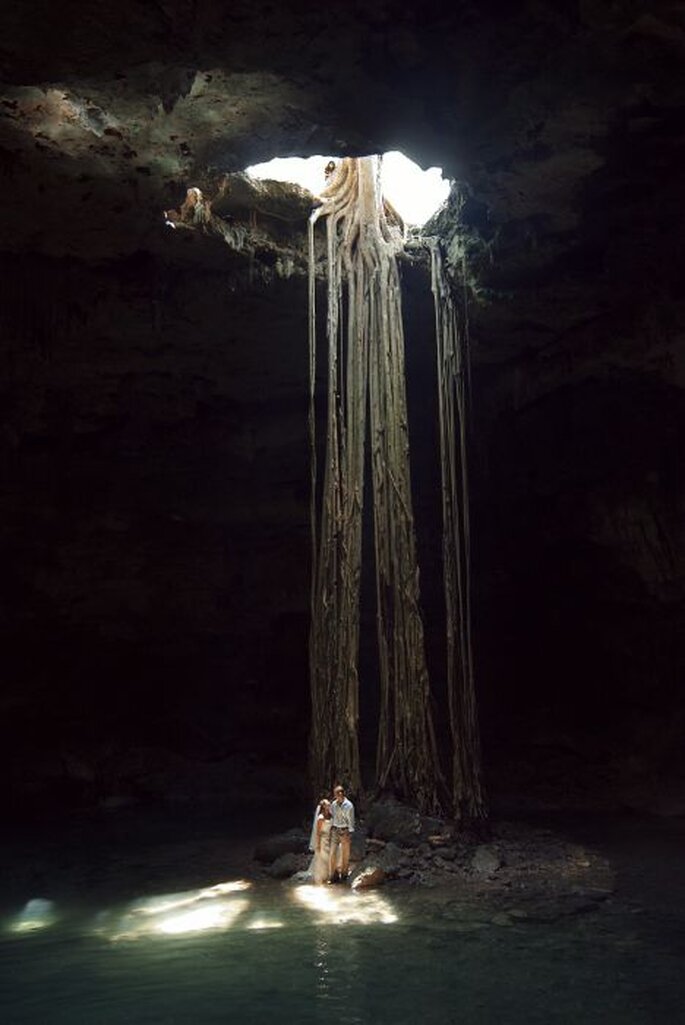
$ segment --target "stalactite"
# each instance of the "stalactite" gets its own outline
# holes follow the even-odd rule
[[[460,325],[453,293],[446,273],[439,241],[433,238],[430,242],[432,279],[436,325],[443,524],[443,557],[446,618],[447,685],[453,746],[452,797],[456,817],[482,817],[485,813],[485,797],[481,774],[480,740],[474,682],[471,626],[470,535],[468,463],[467,442],[469,387],[468,327],[465,310]]]
[[[377,757],[377,784],[392,788],[427,811],[437,809],[440,772],[430,714],[429,686],[419,605],[418,570],[411,495],[400,282],[396,259],[404,239],[398,215],[381,199],[378,158],[344,159],[333,173],[310,222],[310,428],[312,448],[313,556],[310,651],[310,668],[313,716],[311,763],[314,785],[330,782],[333,775],[342,776],[354,790],[360,783],[357,733],[359,620],[362,520],[367,407],[370,421],[381,708]],[[327,329],[328,361],[326,452],[320,518],[316,510],[316,463],[314,394],[316,341],[314,223],[326,217],[328,293]]]

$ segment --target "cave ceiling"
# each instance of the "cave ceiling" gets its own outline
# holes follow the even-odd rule
[[[405,5],[396,1],[339,5],[195,0],[51,3],[26,0],[4,22],[0,61],[0,163],[5,249],[100,259],[167,247],[162,211],[178,206],[190,184],[214,192],[225,175],[272,156],[326,152],[354,154],[398,148],[425,165],[438,163],[467,190],[463,222],[478,297],[476,360],[500,360],[556,350],[618,308],[630,310],[654,283],[667,298],[675,287],[676,245],[685,120],[685,10],[675,3],[532,2]],[[220,246],[210,258],[220,262]]]

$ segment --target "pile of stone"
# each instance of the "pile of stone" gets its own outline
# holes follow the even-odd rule
[[[413,885],[435,885],[445,881],[473,877],[488,878],[498,871],[502,863],[501,857],[494,847],[474,842],[473,837],[460,836],[444,820],[422,816],[415,810],[397,801],[390,799],[377,802],[370,807],[364,821],[366,849],[352,870],[352,887],[359,888],[377,886],[388,880],[401,880]]]
[[[440,820],[421,816],[416,810],[390,798],[370,804],[358,821],[352,842],[350,884],[355,891],[390,885],[436,889],[434,898],[449,917],[450,899],[446,899],[446,886],[460,898],[454,914],[463,915],[463,901],[477,899],[479,907],[487,907],[492,921],[503,926],[523,922],[548,921],[598,908],[613,892],[614,876],[607,860],[592,850],[572,842],[556,832],[522,823],[500,822],[483,827],[481,833]],[[274,878],[304,881],[311,856],[307,851],[309,836],[303,829],[294,829],[264,841],[254,853],[265,873]]]
[[[502,863],[501,857],[494,847],[455,837],[453,829],[442,820],[421,815],[414,809],[393,799],[386,799],[370,805],[357,825],[352,841],[350,883],[355,890],[376,887],[390,880],[398,880],[414,885],[435,885],[450,878],[490,878],[498,871]],[[300,878],[306,870],[311,856],[307,851],[309,836],[301,829],[292,829],[264,840],[255,851],[255,859],[269,876],[277,879]]]

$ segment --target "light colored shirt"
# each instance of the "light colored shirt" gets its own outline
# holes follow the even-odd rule
[[[341,803],[334,799],[331,804],[332,820],[332,826],[338,828],[347,828],[352,833],[355,827],[355,815],[353,803],[345,797]]]

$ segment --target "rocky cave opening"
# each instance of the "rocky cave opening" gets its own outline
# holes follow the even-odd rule
[[[518,816],[634,817],[635,835],[681,827],[685,810],[683,508],[683,147],[685,88],[681,73],[685,24],[677,4],[498,2],[348,4],[334,15],[326,5],[168,0],[150,5],[28,1],[7,24],[0,59],[0,357],[2,361],[2,692],[0,696],[4,814],[18,832],[3,857],[7,880],[26,898],[50,896],[44,884],[63,849],[49,838],[92,821],[148,822],[148,840],[165,814],[190,822],[198,809],[261,827],[274,801],[298,822],[309,806],[309,476],[307,448],[307,226],[312,196],[298,187],[253,180],[241,171],[278,153],[363,155],[401,149],[457,183],[433,227],[461,272],[471,340],[471,484],[473,643],[485,773],[492,824]],[[401,262],[415,505],[427,654],[439,709],[444,706],[439,446],[429,267],[410,248]],[[374,612],[363,600],[361,666],[374,674]],[[202,863],[215,876],[221,859],[215,852]],[[366,722],[377,714],[374,696],[366,694]],[[369,759],[373,728],[361,740]]]

